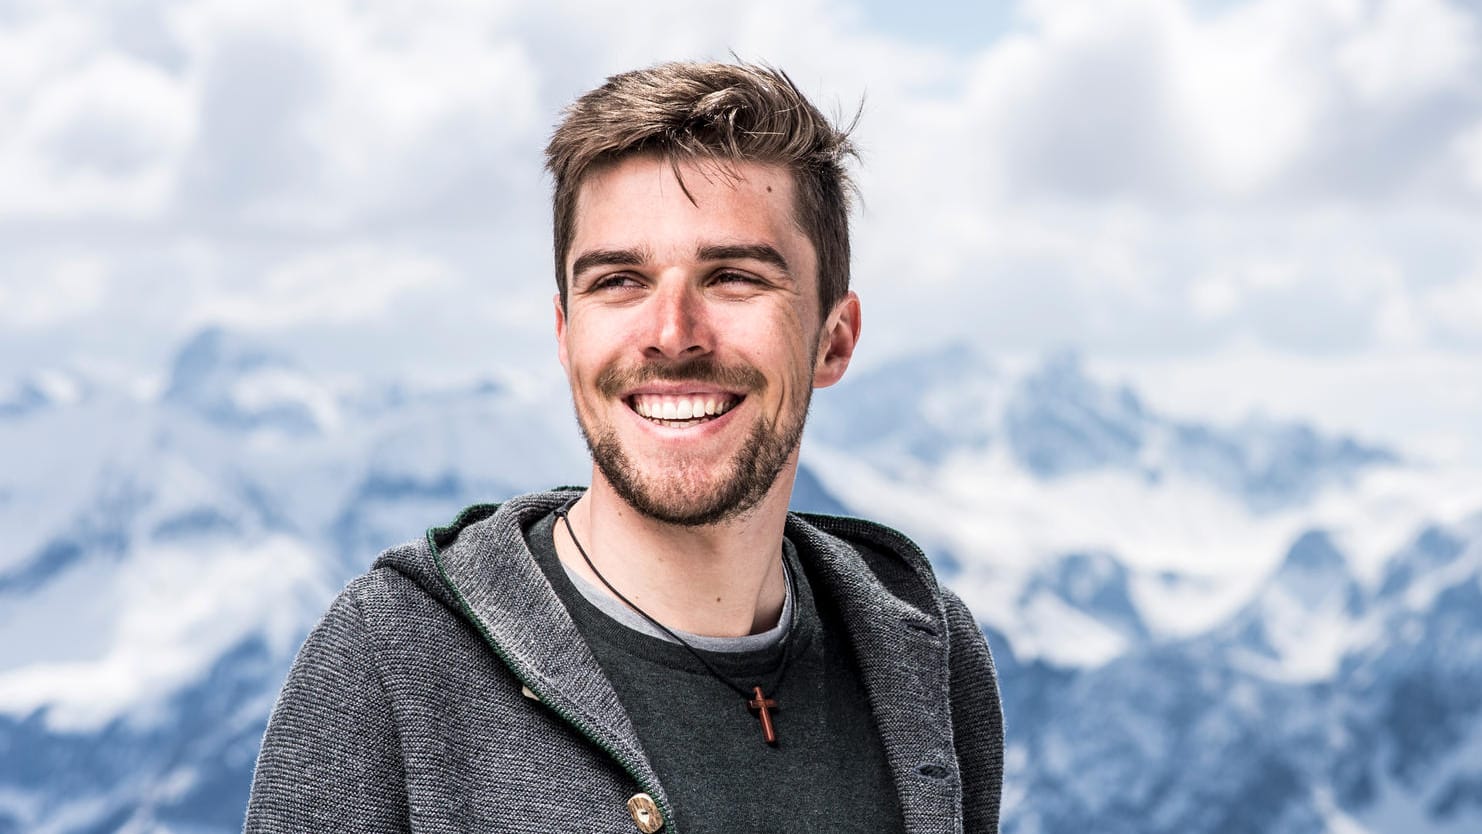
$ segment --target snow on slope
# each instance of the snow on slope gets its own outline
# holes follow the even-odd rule
[[[1348,558],[1320,531],[1305,535],[1237,617],[1204,635],[1146,642],[1099,666],[1069,669],[1024,662],[1000,642],[998,656],[1010,726],[1013,791],[1024,803],[1005,808],[1005,832],[1072,831],[1153,834],[1193,831],[1304,831],[1445,832],[1475,830],[1482,821],[1482,760],[1475,742],[1482,733],[1482,517],[1482,513],[1454,524],[1429,527],[1385,560],[1383,581],[1363,588],[1346,575]],[[1312,638],[1324,663],[1312,666],[1303,638]],[[1319,615],[1332,601],[1343,614],[1336,621]],[[1293,592],[1306,583],[1319,592],[1308,600]]]
[[[1476,646],[1482,623],[1465,615],[1476,594],[1482,482],[1474,472],[1416,466],[1395,452],[1278,421],[1196,424],[1153,412],[1134,392],[1094,380],[1069,353],[1029,366],[992,362],[958,347],[885,365],[816,397],[795,498],[814,508],[872,516],[912,534],[988,628],[1000,666],[1011,736],[1006,832],[1384,831],[1401,818],[1417,833],[1479,820],[1478,704],[1461,696],[1428,702],[1432,682],[1464,691],[1475,675],[1452,647]],[[234,830],[265,713],[298,641],[338,587],[384,548],[449,519],[464,504],[585,478],[588,467],[563,389],[494,378],[445,387],[324,380],[230,331],[205,331],[183,347],[157,398],[142,398],[70,375],[16,385],[0,407],[0,539],[20,546],[0,555],[0,830]]]
[[[106,391],[0,422],[0,447],[8,463],[0,512],[0,539],[12,543],[0,565],[0,712],[22,717],[43,708],[47,725],[62,732],[101,728],[116,717],[137,720],[165,696],[194,681],[226,650],[253,635],[286,659],[339,586],[384,548],[449,519],[463,504],[581,477],[586,466],[568,419],[554,421],[489,381],[453,390],[339,390],[294,367],[292,362],[234,334],[208,329],[183,346],[164,394],[155,402]]]
[[[1129,646],[1127,631],[1084,607],[1026,591],[1041,571],[1070,554],[1104,552],[1125,569],[1134,618],[1153,635],[1166,638],[1198,634],[1233,617],[1275,570],[1288,549],[1312,528],[1325,529],[1342,544],[1359,581],[1374,583],[1382,561],[1426,522],[1454,520],[1482,506],[1482,479],[1474,472],[1405,465],[1398,454],[1349,439],[1324,437],[1300,425],[1250,419],[1226,427],[1189,424],[1150,412],[1130,390],[1107,387],[1088,377],[1072,354],[1053,355],[1041,365],[1008,370],[956,347],[882,367],[869,379],[818,409],[821,419],[802,455],[828,491],[856,511],[899,527],[950,561],[951,581],[984,623],[1003,634],[1020,656],[1073,665],[1106,663]],[[1331,663],[1335,645],[1306,659],[1312,675]],[[834,435],[829,428],[853,415],[864,414],[850,431]],[[910,440],[919,433],[933,439],[924,444]],[[941,409],[953,397],[963,408]]]
[[[309,541],[277,526],[230,462],[241,448],[233,443],[188,441],[169,435],[173,415],[163,414],[157,420],[139,419],[143,437],[108,448],[90,489],[73,498],[70,516],[0,578],[0,711],[22,716],[44,706],[49,725],[67,730],[97,729],[118,716],[138,717],[164,696],[197,679],[201,671],[246,633],[260,633],[277,651],[292,651],[305,623],[326,601],[333,581]]]
[[[47,725],[64,732],[98,731],[115,718],[163,722],[171,718],[155,709],[170,694],[195,681],[206,668],[247,633],[261,633],[274,653],[293,652],[302,638],[302,625],[321,611],[332,590],[309,545],[287,537],[272,536],[255,543],[228,541],[141,547],[115,575],[78,569],[48,585],[42,594],[7,605],[0,619],[0,643],[21,649],[19,658],[7,650],[0,676],[0,711],[20,716],[45,707]],[[28,645],[39,632],[46,642],[40,646]]]

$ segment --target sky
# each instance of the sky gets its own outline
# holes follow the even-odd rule
[[[540,152],[563,104],[613,73],[670,59],[754,59],[782,66],[825,111],[850,117],[863,101],[854,273],[866,320],[859,364],[961,339],[992,355],[1029,356],[1073,346],[1099,371],[1134,381],[1155,404],[1231,422],[1250,410],[1298,416],[1436,457],[1482,461],[1482,127],[1482,4],[1443,0],[1067,0],[913,6],[881,0],[758,0],[754,2],[192,2],[0,0],[0,379],[63,368],[116,379],[157,377],[180,341],[214,323],[260,335],[328,373],[452,379],[494,370],[555,374],[548,189]]]

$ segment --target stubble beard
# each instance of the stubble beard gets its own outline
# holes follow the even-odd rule
[[[812,393],[810,385],[798,385],[804,398],[801,408],[781,416],[783,426],[764,418],[759,419],[723,470],[698,484],[681,462],[674,472],[641,473],[628,457],[613,427],[605,425],[595,432],[577,409],[578,423],[595,464],[616,493],[636,511],[652,519],[675,526],[698,527],[736,519],[755,507],[769,492],[799,446]]]

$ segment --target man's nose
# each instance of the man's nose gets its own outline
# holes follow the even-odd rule
[[[651,356],[661,356],[672,359],[680,359],[712,350],[711,333],[703,300],[697,288],[677,282],[659,289],[652,298],[651,330],[645,352]]]

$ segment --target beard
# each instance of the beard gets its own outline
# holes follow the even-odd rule
[[[682,460],[658,461],[658,471],[645,474],[632,463],[612,426],[591,427],[577,409],[578,424],[597,468],[622,499],[636,511],[652,519],[677,526],[694,527],[709,525],[739,517],[757,505],[767,495],[799,445],[811,396],[811,384],[798,386],[804,392],[802,406],[780,416],[778,422],[760,418],[721,470],[712,474],[703,471],[703,464]],[[743,389],[749,397],[766,384],[761,374],[751,368],[723,368],[707,358],[674,365],[648,365],[627,373],[610,368],[598,377],[597,390],[610,394],[642,382],[659,379],[713,383]]]

